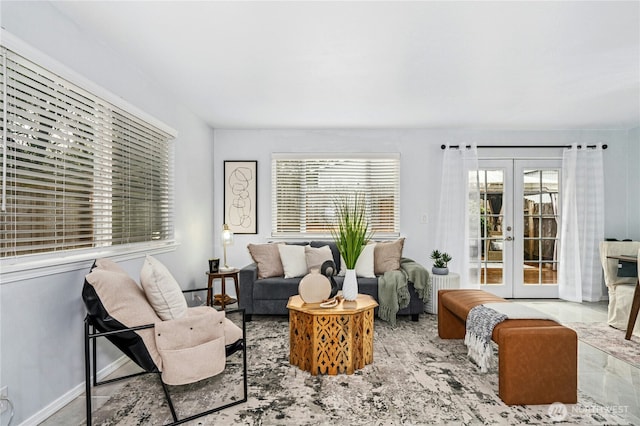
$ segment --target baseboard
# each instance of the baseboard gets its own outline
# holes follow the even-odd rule
[[[51,416],[78,397],[84,394],[85,390],[85,384],[84,381],[64,394],[24,421],[18,426],[36,426]],[[98,380],[102,380],[122,366],[130,359],[124,355],[112,363],[97,372]]]

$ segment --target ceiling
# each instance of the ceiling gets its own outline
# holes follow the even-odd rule
[[[51,1],[54,6],[83,29],[87,36],[116,51],[214,128],[462,128],[503,129],[626,129],[640,125],[640,1],[571,2],[559,1],[509,2],[460,1],[388,2],[266,2],[160,1]]]

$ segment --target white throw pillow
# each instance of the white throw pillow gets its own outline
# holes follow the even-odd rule
[[[305,254],[305,246],[297,245],[278,244],[278,248],[284,272],[285,278],[294,278],[303,276],[307,274],[307,266]]]
[[[149,302],[159,317],[163,320],[168,320],[183,317],[187,310],[187,303],[179,285],[171,274],[163,264],[151,256],[146,256],[141,272],[141,276],[140,280],[146,296]]]
[[[363,249],[361,253],[356,262],[355,268],[357,277],[370,278],[375,278],[374,265],[375,265],[374,258],[374,250],[377,243],[368,243]],[[340,276],[344,276],[346,271],[345,263],[344,259],[341,254],[341,262],[342,268],[339,274]]]
[[[374,264],[375,266],[374,257],[374,251],[376,244],[374,243],[370,243],[365,246],[362,251],[356,262],[355,268],[356,270],[356,275],[360,277],[372,278],[376,277],[374,270]]]

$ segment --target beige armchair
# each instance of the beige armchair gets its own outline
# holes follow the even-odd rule
[[[618,261],[615,259],[610,259],[606,256],[616,256],[623,255],[636,256],[640,250],[640,241],[604,241],[600,243],[600,255],[604,273],[604,278],[608,291],[609,298],[608,311],[608,324],[613,327],[622,330],[626,330],[632,305],[635,287],[638,277],[618,277]],[[640,327],[637,320],[633,334],[640,337]]]
[[[85,367],[87,424],[91,425],[91,382],[94,386],[126,378],[130,376],[98,383],[96,376],[96,339],[104,336],[145,371],[139,374],[156,373],[160,379],[174,423],[182,423],[188,419],[178,420],[170,395],[169,385],[176,386],[192,383],[217,375],[225,369],[226,357],[242,349],[244,396],[229,404],[205,410],[188,418],[197,418],[246,401],[247,391],[244,311],[239,312],[242,322],[242,328],[228,319],[225,312],[206,306],[188,308],[182,291],[168,271],[155,259],[147,257],[141,273],[142,288],[118,265],[106,259],[98,259],[85,279],[82,295],[87,311],[85,322]]]

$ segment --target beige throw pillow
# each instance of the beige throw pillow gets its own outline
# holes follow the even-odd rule
[[[95,260],[94,264],[94,268],[97,268],[102,270],[116,272],[128,275],[126,271],[119,265],[111,260],[106,258],[100,258]]]
[[[140,280],[146,296],[149,302],[159,317],[163,320],[167,320],[184,317],[187,309],[187,303],[179,285],[171,274],[161,262],[151,256],[146,256],[141,272],[141,276]]]
[[[313,269],[317,269],[320,270],[322,265],[325,261],[329,260],[333,261],[333,258],[330,246],[326,245],[318,248],[316,248],[309,246],[305,246],[305,254],[307,267],[309,272]]]
[[[282,264],[285,278],[291,278],[300,277],[306,275],[308,271],[305,254],[305,246],[298,245],[277,244]]]
[[[280,255],[278,248],[279,243],[268,243],[266,244],[248,244],[247,247],[253,260],[257,264],[258,278],[280,277],[284,275],[284,272]]]
[[[400,270],[400,261],[402,256],[403,246],[405,238],[401,238],[395,241],[381,242],[377,242],[374,251],[374,270],[376,275],[381,275],[388,271],[396,270]]]

